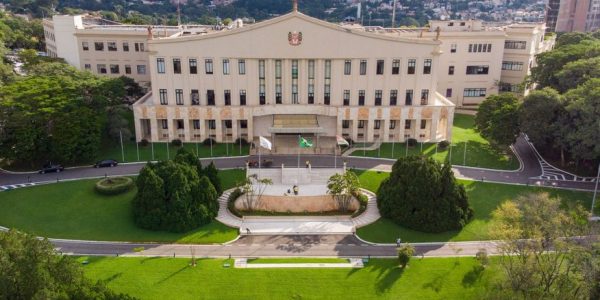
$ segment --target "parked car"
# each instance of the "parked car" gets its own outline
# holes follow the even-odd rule
[[[106,160],[102,160],[97,162],[94,166],[96,168],[110,167],[114,167],[118,165],[118,163],[116,160],[112,159],[108,159]]]
[[[64,170],[64,168],[62,165],[58,164],[55,164],[49,163],[45,165],[44,165],[40,171],[37,173],[42,174],[56,172],[60,172]]]
[[[267,168],[271,167],[273,165],[273,161],[269,159],[263,159],[262,164],[261,162],[260,167]],[[252,160],[247,162],[250,167],[258,168],[259,167],[259,163],[258,160]]]

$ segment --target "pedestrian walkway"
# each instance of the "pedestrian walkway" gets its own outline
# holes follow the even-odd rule
[[[364,147],[355,147],[355,145],[360,145],[360,143],[355,143],[352,147],[348,149],[343,153],[342,154],[343,157],[347,157],[351,155],[353,152],[360,151],[369,151],[378,149],[381,145],[382,144],[381,139],[377,139],[374,143],[368,146]]]
[[[234,190],[232,189],[226,191],[218,198],[219,206],[219,210],[216,219],[220,222],[228,226],[236,228],[240,227],[242,223],[242,219],[234,215],[229,211],[228,206],[228,200],[231,193]]]
[[[248,263],[248,258],[237,258],[234,262],[234,268],[363,268],[364,266],[362,259],[358,258],[350,258],[347,263]]]
[[[36,185],[36,183],[23,183],[25,184],[20,184],[8,185],[0,186],[0,192],[2,191],[6,191],[19,188],[25,187],[32,186]]]
[[[273,217],[249,216],[243,218],[241,226],[241,235],[303,235],[344,234],[353,234],[355,230],[354,224],[350,216],[313,216]]]
[[[361,189],[362,193],[366,195],[368,199],[367,209],[360,215],[352,219],[354,224],[355,228],[363,227],[375,222],[381,217],[380,213],[377,206],[377,200],[375,194],[367,190]]]

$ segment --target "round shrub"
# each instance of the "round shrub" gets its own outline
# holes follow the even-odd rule
[[[177,147],[181,147],[183,143],[182,143],[181,139],[173,139],[171,143],[173,146]]]
[[[145,147],[149,145],[149,141],[147,139],[143,139],[139,142],[140,144],[140,146]]]
[[[99,193],[105,195],[115,195],[127,192],[133,187],[133,180],[128,177],[108,177],[101,180],[97,182],[95,186],[95,190]]]
[[[408,146],[413,147],[417,144],[418,141],[414,138],[410,138],[407,140]]]
[[[215,145],[216,143],[216,141],[212,138],[208,138],[206,139],[202,142],[204,146],[208,146]]]
[[[449,147],[450,143],[446,140],[443,140],[438,143],[438,145],[439,149],[444,150]]]
[[[249,145],[248,141],[244,138],[237,138],[234,143],[236,145],[240,145],[245,146]]]

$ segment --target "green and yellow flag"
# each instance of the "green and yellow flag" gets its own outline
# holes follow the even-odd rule
[[[302,148],[308,148],[313,147],[313,142],[299,135],[298,138],[299,147]]]

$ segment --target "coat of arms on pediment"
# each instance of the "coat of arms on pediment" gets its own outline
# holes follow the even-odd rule
[[[301,44],[302,40],[302,32],[298,32],[294,31],[295,32],[289,32],[288,34],[288,38],[289,44],[293,46],[297,46]]]

